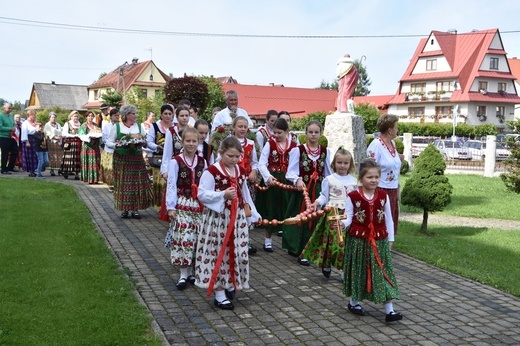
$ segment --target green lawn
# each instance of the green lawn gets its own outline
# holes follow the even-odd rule
[[[440,214],[481,218],[494,218],[501,219],[520,220],[520,195],[507,190],[505,186],[500,178],[488,178],[476,175],[467,175],[449,174],[448,177],[450,182],[453,186],[452,202]],[[401,205],[401,211],[416,212],[423,211],[412,207]],[[400,178],[401,187],[404,187],[406,180],[412,175],[408,172],[405,176],[401,175]]]
[[[427,236],[419,232],[419,225],[407,222],[400,222],[399,229],[393,248],[397,251],[401,252],[467,278],[473,279],[483,283],[520,297],[520,231],[511,231],[494,229],[430,225],[427,229],[434,234]]]
[[[0,243],[0,345],[31,345],[44,344],[67,345],[161,345],[160,339],[151,330],[151,320],[144,307],[139,304],[134,295],[134,287],[121,270],[93,224],[89,212],[72,187],[60,184],[26,179],[0,179],[0,217],[2,221]]]

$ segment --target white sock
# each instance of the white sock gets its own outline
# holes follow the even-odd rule
[[[223,290],[217,290],[219,291],[215,291],[215,299],[219,302],[221,302],[227,299],[225,295],[225,291]]]
[[[265,238],[264,245],[265,243],[265,246],[271,245],[272,247],[272,238]]]
[[[351,306],[355,306],[359,304],[359,301],[353,301],[351,297],[350,299],[350,304]]]
[[[191,276],[193,271],[193,267],[190,266],[186,268],[187,270],[187,276]]]
[[[180,268],[180,278],[185,278],[185,280],[188,276],[188,268]]]
[[[384,303],[385,313],[388,314],[389,314],[394,311],[393,308],[393,304],[390,300],[389,302]]]
[[[228,289],[225,289],[229,292],[233,292],[235,289],[236,288],[232,287]]]

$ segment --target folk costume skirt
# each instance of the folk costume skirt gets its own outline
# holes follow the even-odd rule
[[[292,195],[296,192],[278,188],[274,186],[270,186],[267,190],[263,192],[265,206],[265,210],[263,212],[262,217],[271,220],[275,219],[282,222],[286,217],[286,210]],[[285,179],[285,173],[281,172],[270,173],[281,183],[292,185],[289,181]],[[282,225],[274,226],[269,225],[265,229],[271,233],[283,230],[282,229]]]
[[[82,141],[77,137],[67,137],[63,139],[64,143],[64,150],[62,164],[61,168],[62,174],[79,173],[81,170],[81,151]]]
[[[343,293],[348,297],[352,297],[352,301],[361,301],[366,299],[375,303],[383,303],[391,299],[399,299],[400,295],[392,264],[391,252],[388,246],[388,239],[375,240],[377,249],[382,264],[381,268],[377,262],[372,247],[366,239],[347,236],[345,245],[344,270]]]
[[[197,240],[196,261],[195,267],[196,285],[201,288],[209,288],[210,281],[221,249],[224,247],[224,254],[222,263],[220,269],[217,274],[215,283],[213,289],[221,288],[228,289],[234,287],[239,290],[249,288],[249,260],[248,251],[249,233],[245,213],[243,208],[238,208],[233,237],[234,251],[231,253],[229,244],[223,244],[230,219],[230,211],[227,207],[222,214],[209,209],[205,208],[202,219],[203,220]],[[230,268],[230,258],[234,257],[234,267]],[[232,279],[232,270],[235,274],[235,286]]]
[[[53,141],[51,140],[47,140],[48,148],[49,162],[48,167],[51,169],[60,169],[63,159],[63,155],[64,151],[61,144]]]
[[[399,209],[399,188],[395,189],[389,189],[383,188],[383,189],[387,194],[389,198],[390,202],[390,206],[394,225],[394,234],[397,234],[398,229]]]
[[[35,145],[35,141],[33,136],[29,135],[28,140],[30,147],[27,147],[26,143],[21,143],[22,149],[22,169],[27,172],[31,173],[36,171],[38,166],[38,158],[35,150],[36,146]]]
[[[107,152],[105,149],[101,154],[101,161],[100,178],[103,183],[109,186],[113,186],[114,177],[113,176],[113,153]]]
[[[130,211],[135,210],[145,209],[151,206],[153,201],[152,185],[140,150],[132,154],[120,154],[116,152],[113,155],[114,187],[114,205],[116,210]]]
[[[331,211],[320,218],[313,233],[302,252],[302,257],[313,263],[317,266],[323,268],[333,267],[339,270],[343,270],[343,264],[346,234],[345,230],[340,230],[343,239],[343,243],[340,243],[338,236],[338,231],[330,228],[331,222],[327,221],[327,217],[335,214]],[[338,210],[338,214],[343,214],[344,210]]]
[[[160,168],[158,167],[154,167],[152,166],[153,188],[154,201],[153,204],[156,209],[160,209],[162,205],[163,199],[165,198],[165,194],[166,182],[163,178],[160,172]]]
[[[99,181],[100,159],[100,138],[91,138],[89,142],[82,142],[81,157],[82,168],[81,173],[82,181],[89,184],[97,184]]]

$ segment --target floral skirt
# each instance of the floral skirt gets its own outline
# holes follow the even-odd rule
[[[114,177],[113,176],[113,153],[112,153],[105,150],[101,153],[101,161],[100,178],[103,183],[109,186],[113,186]]]
[[[165,197],[165,192],[166,182],[163,178],[160,172],[160,168],[158,167],[152,167],[153,187],[154,200],[153,205],[160,208],[162,204],[162,202]]]
[[[136,152],[136,154],[118,154],[116,151],[113,156],[114,186],[114,205],[116,210],[120,210],[127,211],[145,209],[151,206],[153,198],[151,182],[149,178],[141,152]]]
[[[219,253],[223,247],[225,251],[220,269],[217,274],[215,283],[213,289],[221,288],[228,289],[234,287],[239,290],[249,288],[249,261],[248,250],[249,234],[244,209],[238,209],[232,240],[235,249],[231,253],[229,244],[223,244],[227,228],[230,218],[230,211],[227,207],[222,214],[206,208],[203,214],[201,227],[197,239],[196,262],[195,267],[196,285],[201,288],[208,288]],[[230,258],[234,258],[234,267],[230,269]],[[234,286],[231,273],[233,270],[235,274],[235,284]]]
[[[198,234],[202,220],[202,212],[192,211],[199,208],[199,204],[197,200],[191,198],[187,199],[181,195],[176,206],[185,206],[187,210],[177,209],[176,212],[175,220],[171,221],[165,240],[165,247],[170,249],[171,253],[170,257],[172,265],[190,266],[194,263],[195,255],[195,250]]]
[[[344,264],[344,273],[343,292],[347,297],[351,297],[355,301],[369,300],[375,303],[383,303],[391,299],[399,299],[400,295],[397,282],[394,274],[391,253],[389,248],[387,239],[376,240],[376,245],[382,264],[381,268],[377,262],[372,247],[366,239],[347,236],[346,241]],[[368,290],[369,281],[372,289]],[[384,273],[388,279],[386,279]]]

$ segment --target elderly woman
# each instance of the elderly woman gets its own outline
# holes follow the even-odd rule
[[[81,163],[81,177],[83,182],[90,184],[97,184],[99,181],[100,159],[101,154],[100,151],[101,129],[94,121],[95,115],[92,111],[88,111],[86,115],[86,122],[80,126],[79,135],[82,136]]]
[[[168,104],[164,104],[161,108],[160,120],[153,123],[148,132],[147,141],[148,148],[153,151],[153,155],[150,159],[150,165],[152,166],[154,201],[154,205],[158,210],[161,206],[164,195],[164,191],[166,186],[165,181],[161,175],[160,170],[166,134],[173,125],[173,118],[174,110],[172,106]]]
[[[64,124],[62,132],[64,153],[61,168],[61,173],[66,180],[70,174],[75,174],[75,180],[80,180],[81,162],[81,150],[82,142],[78,135],[80,126],[79,117],[79,111],[72,111],[68,116],[68,121]]]
[[[394,225],[394,234],[397,234],[399,211],[399,178],[401,163],[403,156],[398,154],[394,140],[397,136],[398,132],[398,118],[396,115],[384,114],[377,121],[377,126],[381,134],[371,142],[367,149],[367,155],[378,163],[381,167],[381,174],[379,187],[386,191],[389,197]]]
[[[132,217],[136,219],[141,219],[138,209],[145,209],[151,206],[153,198],[151,183],[142,154],[142,147],[146,145],[146,133],[144,128],[140,124],[136,123],[137,115],[137,108],[133,105],[123,105],[120,110],[122,122],[117,123],[113,126],[107,139],[106,145],[110,148],[114,148],[113,161],[114,183],[114,201],[115,209],[122,211],[121,217],[124,218]]]
[[[36,122],[36,114],[35,110],[27,110],[27,120],[23,123],[21,127],[22,157],[22,166],[23,170],[27,172],[30,177],[37,177],[35,172],[38,166],[38,160],[35,148],[34,135],[37,131]]]
[[[49,121],[45,124],[44,129],[44,133],[48,140],[47,141],[49,160],[50,176],[56,176],[55,170],[58,170],[58,174],[61,174],[60,167],[63,159],[62,136],[62,129],[61,125],[57,121],[57,116],[55,112],[49,112]]]

